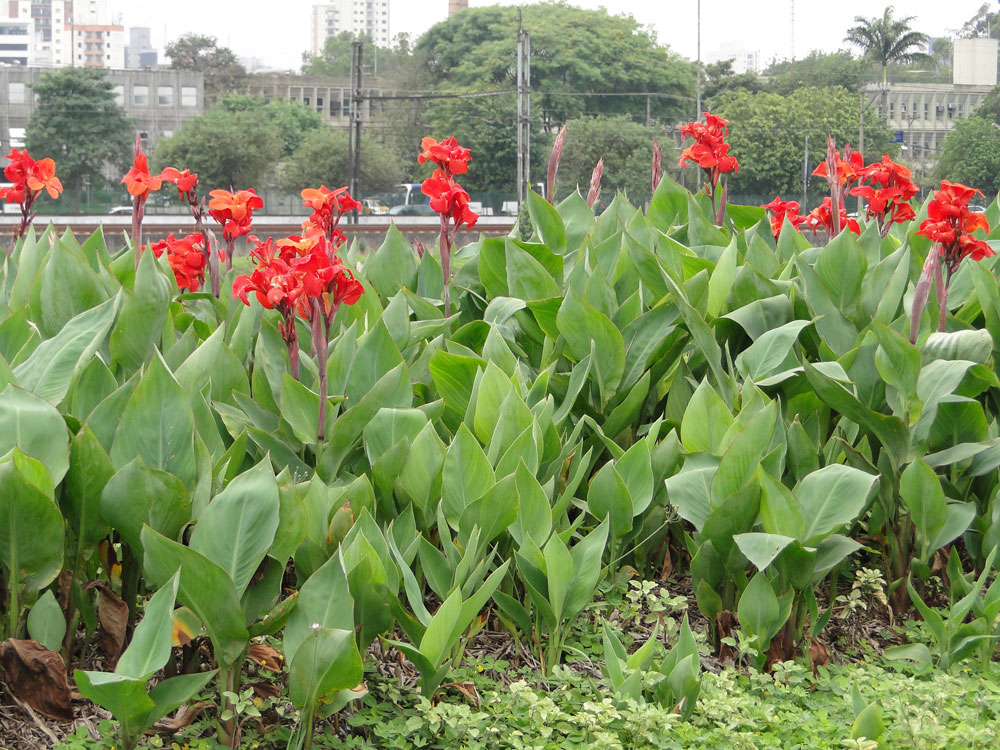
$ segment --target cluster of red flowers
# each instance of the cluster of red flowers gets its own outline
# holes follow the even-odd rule
[[[183,202],[193,204],[197,204],[197,191],[198,175],[191,173],[189,169],[185,169],[180,171],[172,167],[167,167],[162,170],[161,175],[162,180],[175,185],[178,191],[178,199]]]
[[[724,140],[729,133],[728,121],[718,116],[705,112],[705,122],[692,121],[681,127],[682,136],[691,137],[695,142],[683,150],[680,159],[680,165],[683,169],[688,161],[692,161],[707,172],[712,189],[716,186],[722,173],[738,172],[738,160],[727,154],[730,146]]]
[[[135,155],[132,168],[125,174],[120,182],[125,185],[129,194],[141,201],[146,201],[151,192],[157,191],[161,188],[163,179],[162,175],[152,175],[149,170],[146,154],[141,151],[141,147],[137,147],[137,151]]]
[[[469,194],[454,181],[454,176],[466,173],[471,156],[471,149],[460,147],[454,137],[445,138],[441,143],[430,137],[425,137],[421,144],[423,151],[418,157],[419,163],[431,162],[437,165],[431,177],[423,181],[421,188],[423,193],[429,197],[431,208],[445,219],[451,220],[456,231],[462,225],[472,228],[480,217],[469,207]]]
[[[151,245],[150,249],[158,259],[166,251],[169,264],[175,276],[179,289],[195,292],[199,289],[204,280],[206,265],[206,256],[203,236],[199,234],[193,234],[180,238],[175,238],[171,233],[167,238]]]
[[[765,210],[771,211],[773,215],[770,220],[773,236],[778,239],[786,218],[793,227],[797,227],[807,221],[807,216],[799,215],[800,205],[797,201],[782,201],[778,195],[773,201],[762,206]]]
[[[983,195],[979,190],[944,180],[928,206],[928,218],[921,223],[918,233],[940,245],[940,254],[944,261],[950,276],[956,271],[962,260],[968,257],[976,261],[996,254],[985,241],[975,239],[971,234],[978,230],[989,231],[989,224],[984,214],[971,212],[969,202],[976,194]]]
[[[19,150],[15,148],[7,155],[9,161],[4,170],[4,174],[11,187],[0,189],[0,200],[29,206],[45,190],[51,198],[57,198],[63,189],[60,181],[55,175],[55,163],[50,157],[35,161],[26,150]]]
[[[887,233],[889,226],[893,223],[901,223],[914,219],[915,214],[908,201],[919,193],[919,189],[911,180],[912,174],[909,169],[892,161],[886,153],[880,162],[875,162],[857,171],[862,183],[851,191],[851,195],[864,198],[867,202],[867,214],[869,218],[877,218],[880,227]]]
[[[362,208],[361,204],[350,196],[346,186],[331,190],[322,184],[318,189],[308,188],[301,190],[304,206],[312,210],[312,215],[302,224],[304,237],[324,236],[336,251],[347,239],[338,227],[341,217],[345,214]]]
[[[263,199],[257,195],[254,188],[244,190],[233,191],[225,190],[214,190],[210,192],[209,213],[223,228],[223,236],[228,243],[232,243],[235,239],[250,234],[254,209],[263,208]]]
[[[804,224],[812,229],[814,236],[821,227],[832,233],[834,229],[832,201],[831,197],[826,197],[819,206],[815,208],[805,217]],[[856,219],[848,217],[846,209],[840,204],[839,211],[840,228],[846,228],[854,234],[860,235],[860,227]]]

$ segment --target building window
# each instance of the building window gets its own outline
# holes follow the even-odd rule
[[[10,82],[8,85],[8,99],[11,104],[21,104],[25,103],[25,84],[22,82]]]
[[[11,148],[24,148],[26,133],[26,128],[18,128],[10,127],[9,132],[10,144]]]
[[[133,87],[133,104],[136,106],[149,106],[149,87],[145,85],[137,85]]]
[[[925,120],[929,119],[929,103],[925,102],[923,108],[923,119]]]
[[[181,88],[181,102],[182,106],[189,107],[197,106],[197,88],[185,86]]]
[[[115,95],[115,101],[118,106],[124,106],[125,100],[124,89],[124,85],[118,84],[113,87],[113,91]]]
[[[173,106],[173,100],[174,98],[172,86],[159,86],[157,89],[157,102],[159,106]]]

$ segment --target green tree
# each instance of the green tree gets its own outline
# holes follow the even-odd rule
[[[753,72],[738,74],[733,72],[734,59],[729,59],[707,64],[703,68],[703,97],[706,102],[711,102],[713,98],[725,91],[735,89],[745,89],[752,92],[760,90],[764,87],[758,75]]]
[[[871,18],[860,16],[855,17],[856,26],[849,29],[845,41],[860,48],[866,58],[881,66],[882,82],[884,86],[887,82],[889,64],[896,63],[906,64],[926,61],[930,57],[925,53],[918,51],[921,47],[926,47],[929,38],[926,34],[914,31],[909,27],[915,16],[896,19],[893,16],[894,10],[892,6],[887,6],[882,17]]]
[[[826,154],[827,133],[835,136],[839,147],[857,140],[858,103],[854,94],[841,87],[814,88],[806,87],[788,96],[767,92],[732,91],[722,95],[715,106],[715,113],[730,120],[730,153],[739,159],[739,172],[730,176],[729,195],[742,194],[737,200],[768,200],[778,194],[787,199],[802,196],[804,166],[811,172]],[[887,150],[889,134],[884,125],[866,125],[866,161],[875,161]],[[814,201],[826,193],[826,183],[821,179],[811,179],[810,195]],[[805,163],[805,138],[809,140],[810,159]]]
[[[322,127],[307,134],[298,150],[284,165],[281,178],[282,186],[293,191],[324,184],[332,188],[348,184],[348,150],[349,134],[347,130]],[[390,148],[363,134],[361,146],[361,173],[359,182],[362,195],[388,190],[400,183],[403,177],[399,156]]]
[[[26,129],[26,146],[37,158],[50,157],[56,161],[59,176],[70,199],[72,210],[78,210],[80,190],[85,185],[100,186],[107,182],[102,170],[108,164],[124,170],[131,160],[133,129],[122,108],[116,103],[112,85],[101,70],[81,68],[65,68],[56,72],[43,74],[33,88],[37,101]]]
[[[974,117],[959,122],[945,139],[941,158],[936,167],[937,177],[975,187],[988,196],[993,196],[1000,192],[1000,127],[990,117]]]
[[[429,29],[415,45],[415,55],[430,72],[433,81],[451,91],[479,85],[493,89],[513,89],[516,75],[516,35],[518,12],[522,15],[523,27],[531,33],[533,110],[548,129],[556,129],[568,120],[587,114],[625,114],[645,119],[648,101],[650,117],[672,122],[693,115],[695,81],[693,65],[657,43],[652,33],[629,16],[612,15],[605,10],[582,10],[562,4],[538,3],[519,8],[504,6],[470,8]]]
[[[578,188],[586,196],[592,172],[599,159],[605,159],[601,193],[609,202],[619,190],[625,192],[634,203],[643,202],[651,194],[651,164],[653,139],[658,137],[662,143],[665,137],[655,129],[635,122],[624,116],[600,116],[575,119],[568,122],[560,166],[554,191],[556,199],[562,199]]]
[[[866,77],[866,62],[855,58],[847,50],[829,53],[813,50],[806,58],[792,62],[787,60],[774,63],[765,70],[764,75],[768,80],[768,90],[786,96],[801,88],[809,86],[814,87],[841,86],[851,91],[859,91]]]
[[[412,57],[412,52],[408,33],[398,34],[392,47],[379,47],[371,43],[367,35],[358,36],[349,31],[343,31],[338,34],[327,38],[321,55],[315,57],[309,53],[303,53],[302,74],[311,75],[348,78],[351,74],[352,54],[352,43],[359,40],[366,42],[362,58],[364,73],[382,78],[394,76],[397,72],[410,64]]]
[[[278,162],[283,146],[281,132],[277,125],[253,110],[231,111],[222,106],[215,106],[201,116],[185,124],[173,136],[159,140],[153,161],[157,170],[169,165],[180,169],[187,168],[199,174],[200,191],[204,194],[213,189],[265,187],[275,182]]]
[[[222,94],[239,89],[246,78],[247,72],[231,49],[219,46],[216,37],[188,32],[166,46],[166,54],[171,60],[171,69],[203,72],[205,79],[205,97],[207,102],[215,102]]]
[[[220,106],[228,112],[252,112],[274,124],[279,130],[282,141],[281,158],[289,157],[299,148],[308,133],[323,127],[323,120],[319,113],[300,102],[276,99],[269,101],[263,98],[244,94],[230,94],[222,99]]]

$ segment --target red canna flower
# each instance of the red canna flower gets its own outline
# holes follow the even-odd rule
[[[135,156],[132,168],[126,173],[120,182],[125,185],[129,194],[143,201],[147,200],[151,192],[159,190],[162,185],[162,175],[153,175],[149,172],[146,154],[140,150]]]
[[[254,209],[263,208],[263,199],[251,188],[234,192],[221,189],[210,191],[209,214],[223,227],[223,235],[228,242],[250,233]]]
[[[832,234],[834,230],[834,226],[832,210],[832,201],[830,197],[826,197],[821,204],[810,212],[805,218],[804,222],[807,227],[811,228],[814,234],[822,227]],[[841,205],[839,212],[840,226],[845,227],[854,234],[860,235],[860,227],[856,219],[848,218],[846,210]]]
[[[191,196],[196,190],[199,175],[191,173],[189,169],[185,169],[180,171],[172,167],[166,167],[161,173],[161,179],[177,186],[179,200],[188,202]]]
[[[179,289],[196,292],[203,282],[206,268],[206,255],[204,251],[204,240],[202,234],[192,234],[178,239],[172,233],[165,239],[153,244],[150,248],[156,257],[160,257],[166,250],[169,264],[174,274]]]
[[[4,169],[4,176],[11,183],[10,187],[0,188],[0,201],[20,204],[22,216],[20,224],[14,229],[15,241],[24,235],[34,216],[32,209],[33,203],[44,191],[53,199],[57,198],[63,189],[61,182],[55,175],[56,164],[50,157],[35,161],[26,150],[13,149],[7,155],[8,163]]]
[[[456,139],[452,136],[445,139],[439,143],[431,137],[423,138],[421,144],[422,152],[418,157],[418,162],[422,164],[429,161],[437,164],[439,168],[452,175],[465,174],[468,169],[468,163],[471,159],[471,150],[459,146]]]
[[[969,202],[976,194],[983,195],[979,190],[944,180],[928,205],[928,218],[922,222],[917,233],[926,237],[939,245],[939,252],[944,261],[949,278],[958,268],[961,261],[968,257],[978,261],[996,254],[985,241],[975,239],[972,234],[978,230],[989,231],[990,227],[985,215],[972,212],[968,207]]]
[[[429,205],[438,214],[453,221],[456,230],[463,225],[472,228],[480,217],[469,208],[469,194],[441,169],[436,169],[432,176],[422,183],[421,191],[430,198]]]
[[[346,186],[331,190],[322,184],[319,189],[308,188],[300,191],[305,207],[312,209],[313,213],[303,225],[303,233],[308,236],[317,235],[325,237],[334,249],[344,243],[346,239],[337,227],[343,215],[362,208],[361,204],[351,197]]]
[[[773,214],[770,220],[773,236],[778,239],[786,218],[793,227],[797,227],[807,221],[807,217],[799,215],[800,205],[797,201],[782,201],[778,195],[773,201],[761,207],[766,210],[771,211]]]
[[[912,174],[905,166],[893,162],[886,153],[882,160],[856,171],[863,184],[851,190],[851,195],[864,198],[867,202],[866,210],[868,217],[877,219],[883,237],[887,234],[893,223],[901,223],[914,219],[915,215],[909,201],[920,192],[911,179]]]
[[[848,145],[845,159],[838,152],[836,156],[836,171],[839,184],[848,185],[859,180],[864,166],[863,157],[859,151],[850,151]],[[828,170],[827,161],[822,161],[813,172],[813,176],[828,177]]]
[[[684,169],[689,161],[698,164],[706,173],[706,188],[714,207],[717,186],[722,175],[731,172],[738,172],[739,167],[738,160],[728,154],[729,144],[723,140],[729,134],[728,120],[704,111],[705,122],[693,121],[681,126],[681,135],[694,139],[694,143],[683,150],[680,159],[680,167]],[[725,212],[725,188],[715,216],[716,223],[721,225]]]

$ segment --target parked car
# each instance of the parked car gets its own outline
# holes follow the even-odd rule
[[[387,213],[392,216],[432,216],[436,215],[433,209],[427,204],[411,204],[407,205],[399,205],[391,207]]]
[[[133,205],[124,205],[122,206],[116,206],[111,208],[108,212],[109,215],[131,215],[133,211]]]
[[[374,215],[385,215],[389,213],[389,208],[382,200],[375,198],[364,198],[362,201],[363,213]]]

